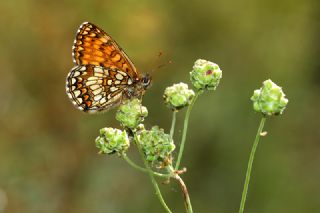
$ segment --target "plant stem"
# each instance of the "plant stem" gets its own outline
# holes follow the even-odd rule
[[[176,118],[177,111],[175,110],[173,111],[172,120],[170,132],[170,137],[173,138],[175,128]]]
[[[144,154],[140,146],[139,141],[136,135],[136,133],[134,133],[134,138],[140,155],[148,172],[150,178],[154,188],[156,192],[156,194],[160,202],[166,211],[168,213],[172,213],[172,212],[167,205],[164,200],[162,196],[161,192],[157,183],[153,175],[153,172],[150,167],[146,159],[145,158]]]
[[[124,159],[133,167],[138,170],[146,173],[150,173],[149,172],[148,170],[144,168],[139,166],[132,161],[127,155],[124,154],[122,155],[123,159]],[[152,171],[151,171],[154,176],[162,177],[164,178],[168,178],[172,176],[169,174],[164,174]]]
[[[249,159],[246,175],[243,192],[242,191],[242,196],[240,206],[239,213],[243,213],[244,211],[245,204],[250,180],[251,172],[254,159],[256,150],[258,145],[261,134],[262,131],[267,117],[263,116],[260,122],[260,124],[256,135],[255,140],[253,144]]]
[[[172,167],[173,166],[168,166],[168,169],[173,176],[173,178],[177,180],[179,184],[183,194],[185,206],[187,212],[189,213],[193,213],[191,202],[187,188],[183,180],[179,175],[177,172],[176,173]]]
[[[189,119],[191,110],[192,110],[193,106],[199,95],[202,91],[200,90],[198,90],[195,95],[195,96],[192,101],[190,105],[189,105],[185,116],[183,130],[181,142],[178,156],[175,167],[175,170],[178,170],[180,165],[181,160],[184,149],[184,145],[185,145],[187,131]]]

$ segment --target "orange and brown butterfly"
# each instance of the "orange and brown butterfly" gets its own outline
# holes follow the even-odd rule
[[[146,90],[150,85],[151,79],[149,75],[143,75],[138,72],[134,65],[126,54],[111,36],[106,33],[101,29],[93,24],[85,22],[78,29],[72,50],[73,60],[76,65],[72,68],[67,77],[66,82],[66,91],[73,104],[82,111],[92,113],[109,110],[111,108],[117,106],[126,100],[133,98],[141,98],[144,94]]]

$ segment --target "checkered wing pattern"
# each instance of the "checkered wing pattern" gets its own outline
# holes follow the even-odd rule
[[[107,110],[120,104],[124,95],[123,93],[126,87],[132,84],[132,79],[124,72],[116,68],[105,68],[100,66],[90,65],[80,65],[73,68],[68,75],[66,85],[68,97],[72,100],[73,104],[83,111],[93,113],[99,111]]]

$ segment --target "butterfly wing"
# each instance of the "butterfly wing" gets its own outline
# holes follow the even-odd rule
[[[138,76],[137,71],[134,65],[126,54],[112,38],[106,33],[104,31],[93,24],[85,22],[79,27],[73,47],[73,56],[74,62],[78,65],[93,65],[105,67],[116,68],[121,70],[125,72],[135,80]]]
[[[93,113],[99,111],[103,111],[108,110],[113,107],[118,106],[121,102],[123,97],[124,89],[133,83],[133,81],[130,76],[126,73],[116,68],[107,68],[99,66],[93,65],[78,65],[72,69],[67,77],[66,84],[66,91],[73,104],[81,110],[86,112]]]

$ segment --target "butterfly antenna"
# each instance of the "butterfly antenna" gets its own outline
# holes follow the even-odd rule
[[[160,51],[159,52],[156,59],[154,63],[154,65],[155,69],[154,67],[151,71],[151,74],[155,72],[157,70],[163,67],[164,67],[169,64],[172,64],[172,61],[170,60],[165,63],[163,63],[159,65],[158,65],[155,67],[155,64],[158,63],[158,62],[163,55],[163,53],[164,52]]]

